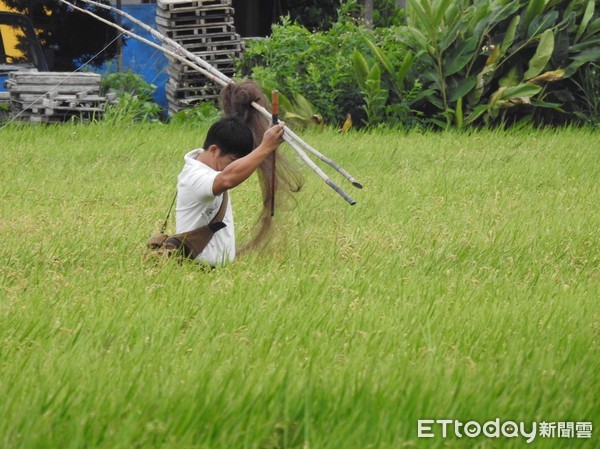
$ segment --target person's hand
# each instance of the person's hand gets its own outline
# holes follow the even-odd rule
[[[262,144],[271,151],[275,150],[283,141],[284,129],[284,122],[280,122],[276,125],[274,125],[267,129],[263,135]]]

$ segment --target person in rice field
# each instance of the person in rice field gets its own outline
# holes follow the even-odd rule
[[[225,226],[215,232],[209,242],[195,260],[210,266],[221,266],[233,261],[236,255],[235,229],[231,201],[225,193],[246,181],[265,160],[282,142],[285,127],[282,122],[266,129],[259,144],[255,149],[253,131],[238,115],[230,115],[222,118],[213,124],[208,131],[203,147],[188,152],[184,157],[184,164],[177,181],[177,200],[175,214],[176,234],[188,232],[210,223],[220,211],[223,215],[222,222]]]

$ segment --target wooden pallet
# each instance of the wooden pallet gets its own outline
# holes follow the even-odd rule
[[[206,9],[217,8],[221,8],[225,6],[232,6],[232,0],[157,0],[157,7],[165,10],[175,11],[179,9],[198,8]]]
[[[8,78],[7,83],[17,83],[21,85],[30,84],[47,84],[51,85],[86,84],[95,85],[100,83],[101,79],[101,75],[93,73],[89,73],[55,72],[10,72]]]
[[[177,28],[173,29],[169,28],[159,27],[159,31],[166,36],[176,41],[180,41],[193,38],[198,39],[204,39],[207,41],[221,42],[232,41],[238,41],[242,40],[241,36],[232,29],[220,33],[216,32],[210,32],[213,30],[206,30],[206,28],[193,27],[185,28]]]
[[[184,48],[190,52],[206,60],[216,61],[226,59],[238,59],[242,53],[243,49],[241,43],[233,44],[223,44],[219,45],[219,43],[207,45],[208,44],[202,44],[185,43]]]
[[[216,49],[233,49],[244,50],[245,45],[240,36],[236,34],[222,34],[215,38],[210,35],[191,35],[174,39],[179,44],[187,48],[190,46],[199,47],[203,46],[209,49],[215,48]]]
[[[169,10],[158,8],[156,14],[161,17],[169,19],[170,18],[175,19],[180,16],[199,16],[208,18],[211,17],[219,17],[230,18],[234,16],[235,12],[234,8],[223,6],[222,7],[202,8],[194,7],[184,8],[180,8],[176,10]]]
[[[210,31],[205,31],[205,33],[235,32],[235,26],[233,20],[221,19],[207,19],[199,17],[190,17],[175,19],[156,16],[155,20],[159,31],[166,30],[197,27],[201,29],[210,28]]]
[[[174,40],[188,51],[200,57],[226,76],[234,76],[236,63],[245,49],[244,42],[236,32],[233,19],[235,12],[231,0],[158,0],[156,15],[157,30]],[[165,89],[169,106],[168,111],[170,115],[200,102],[208,101],[216,104],[222,87],[216,84],[210,78],[182,63],[174,57],[166,56],[169,62],[168,71],[170,77]]]
[[[170,64],[166,71],[172,76],[176,78],[188,76],[193,77],[199,77],[208,79],[208,77],[195,69],[185,65],[181,64],[177,61],[173,61],[173,64]],[[209,61],[211,66],[228,77],[231,77],[235,75],[236,65],[236,61],[232,59],[227,60],[215,61]]]
[[[229,62],[233,63],[237,60],[241,53],[241,51],[228,50],[218,51],[194,51],[190,50],[193,54],[201,58],[210,63],[215,62]],[[169,55],[166,56],[168,60],[174,63],[180,62],[175,58]]]
[[[116,97],[113,93],[106,96],[99,96],[101,78],[100,74],[84,73],[40,72],[28,73],[11,73],[6,84],[10,97],[10,107],[12,116],[21,120],[46,123],[70,120],[74,118],[85,120],[100,117],[104,112],[106,104],[116,102]]]
[[[234,27],[224,26],[219,26],[215,27],[191,27],[173,28],[157,27],[158,31],[170,38],[177,41],[178,39],[192,36],[209,38],[214,35],[220,41],[224,41],[224,36],[228,35],[233,36],[233,40],[237,39],[238,34],[236,32]]]

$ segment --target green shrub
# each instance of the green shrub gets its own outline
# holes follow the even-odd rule
[[[239,75],[252,77],[267,90],[278,89],[288,98],[304,97],[312,107],[329,124],[340,124],[349,112],[357,124],[370,123],[369,111],[365,95],[355,77],[355,69],[352,55],[355,50],[363,54],[370,50],[370,41],[376,42],[386,53],[392,65],[400,67],[406,52],[405,37],[400,27],[382,28],[371,32],[355,21],[346,9],[341,9],[339,20],[327,31],[311,32],[306,28],[285,18],[280,25],[274,26],[272,35],[266,39],[250,41],[243,59],[239,66]],[[387,107],[393,106],[388,102],[383,105],[384,111],[383,116],[388,118],[390,111]],[[387,86],[387,74],[381,74],[384,78],[382,82]],[[412,83],[409,90],[416,86]]]
[[[288,13],[291,19],[312,31],[315,30],[328,30],[336,20],[338,16],[338,8],[341,2],[337,0],[321,1],[323,0],[284,0],[281,2],[283,11]],[[404,9],[396,7],[396,0],[374,0],[373,23],[375,27],[385,27],[402,24],[404,19]],[[362,12],[360,6],[356,0],[344,1],[341,7],[346,12],[356,18],[360,18]]]
[[[142,76],[129,71],[113,73],[103,76],[102,80],[101,89],[104,93],[115,93],[119,102],[113,105],[108,105],[103,120],[112,121],[159,121],[162,115],[162,108],[154,100],[152,96],[157,87],[147,83]]]
[[[599,123],[598,72],[600,62],[600,8],[594,0],[408,0],[406,25],[366,30],[356,18],[357,1],[351,0],[342,4],[337,20],[328,31],[312,32],[288,18],[274,28],[272,36],[264,40],[251,42],[239,68],[242,76],[251,76],[269,90],[277,88],[290,98],[303,95],[311,106],[329,124],[340,124],[349,112],[357,125],[375,126],[381,123],[406,127],[434,127],[497,125],[532,122],[540,124],[583,123]]]
[[[590,63],[576,74],[571,80],[574,85],[575,97],[572,103],[573,107],[573,113],[584,123],[597,126],[600,126],[600,64]]]
[[[221,113],[219,109],[209,102],[201,102],[187,109],[182,110],[170,117],[170,122],[174,124],[185,124],[192,125],[211,124],[219,119]]]
[[[417,63],[419,77],[431,93],[421,108],[438,126],[459,125],[477,123],[511,123],[523,118],[543,123],[554,123],[576,119],[574,106],[578,88],[576,84],[563,82],[575,75],[590,62],[600,60],[600,11],[593,0],[520,0],[516,1],[494,0],[444,0],[440,1],[420,0],[408,0],[408,30],[412,37],[410,46],[419,57]]]

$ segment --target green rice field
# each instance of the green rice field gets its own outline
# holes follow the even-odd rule
[[[596,449],[600,443],[600,132],[585,129],[449,132],[442,133],[381,131],[339,133],[331,129],[298,131],[305,140],[341,165],[365,186],[359,191],[327,166],[319,165],[358,202],[351,207],[305,166],[305,183],[293,208],[276,210],[276,228],[267,247],[218,270],[203,273],[196,264],[148,258],[144,243],[164,219],[186,151],[202,145],[206,129],[171,125],[99,125],[26,126],[13,124],[0,130],[2,157],[0,168],[0,449],[393,449],[399,448],[466,449]],[[238,238],[242,242],[256,219],[260,202],[255,178],[232,192]],[[294,158],[293,150],[284,146],[279,150]]]

